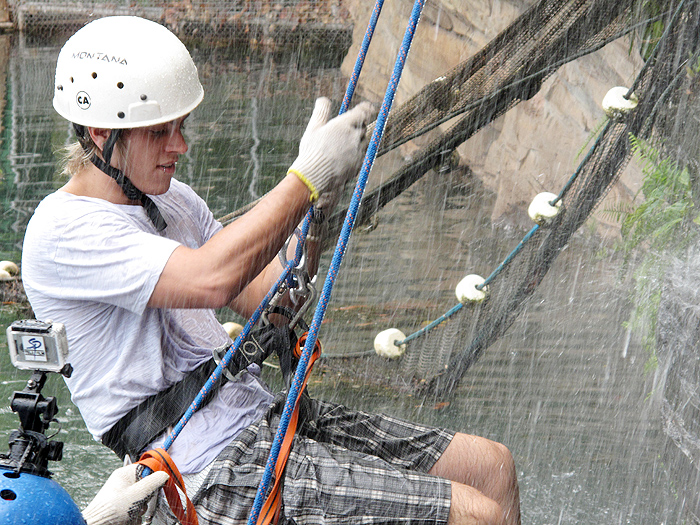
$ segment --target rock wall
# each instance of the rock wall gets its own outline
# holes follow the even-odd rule
[[[544,83],[540,92],[530,100],[522,103],[478,133],[458,149],[461,160],[496,196],[491,216],[494,224],[530,228],[532,224],[527,216],[527,208],[533,197],[541,191],[559,192],[578,164],[585,144],[604,116],[599,105],[607,91],[613,86],[629,86],[642,65],[639,57],[629,52],[629,42],[622,39],[593,54],[565,65]],[[393,105],[399,104],[421,88],[483,47],[528,7],[533,2],[497,0],[429,0],[423,12]],[[358,94],[381,103],[413,4],[411,0],[385,2],[358,85]],[[621,201],[630,201],[640,186],[641,172],[632,162],[594,215],[592,226],[602,236],[613,237],[619,234],[619,225],[605,212]],[[350,75],[375,0],[345,0],[355,20],[353,44],[342,66],[343,72]],[[403,146],[403,154],[408,156],[415,145]]]

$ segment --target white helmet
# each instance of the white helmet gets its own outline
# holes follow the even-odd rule
[[[57,61],[53,105],[57,112],[69,121],[79,125],[111,129],[120,129],[149,126],[171,121],[189,113],[203,100],[203,89],[199,81],[196,68],[188,51],[179,39],[164,26],[146,19],[130,16],[114,16],[94,20],[75,33],[62,48]]]

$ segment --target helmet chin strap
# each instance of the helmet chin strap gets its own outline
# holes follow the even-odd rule
[[[102,153],[103,153],[104,160],[95,153],[91,156],[90,160],[96,167],[116,181],[126,197],[131,200],[140,202],[157,231],[162,231],[166,228],[167,224],[153,200],[135,186],[126,176],[122,171],[114,167],[110,164],[114,148],[122,130],[118,129],[113,129],[104,145]],[[84,126],[74,125],[76,131],[84,146],[85,134],[86,130]]]

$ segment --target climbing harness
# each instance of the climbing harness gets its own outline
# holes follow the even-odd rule
[[[236,356],[243,343],[247,339],[265,311],[270,307],[271,300],[289,276],[293,268],[299,266],[303,253],[303,247],[314,212],[311,206],[302,224],[294,259],[288,262],[269,291],[253,313],[232,345],[229,346],[223,356],[217,355],[216,366],[199,390],[165,440],[162,448],[166,452],[196,411],[206,404],[225,377],[224,372]],[[143,474],[148,476],[150,467],[146,465]]]
[[[261,318],[274,296],[288,277],[293,267],[298,266],[303,255],[303,242],[307,236],[311,218],[313,214],[313,207],[310,208],[301,226],[300,242],[297,246],[294,260],[288,262],[269,291],[245,324],[241,332],[227,350],[216,367],[164,442],[163,448],[167,451],[192,416],[203,404],[212,389],[220,379],[224,370],[229,364],[244,341]]]
[[[222,360],[225,351],[230,347],[226,346],[212,351],[213,357],[188,374],[180,381],[167,389],[148,398],[125,414],[102,438],[102,442],[111,449],[123,460],[127,455],[132,459],[138,457],[141,451],[180,420],[195,398]],[[292,344],[289,328],[285,326],[279,327],[267,323],[252,331],[242,344],[240,349],[223,369],[223,374],[209,389],[207,394],[200,403],[200,408],[206,405],[213,397],[214,393],[230,380],[235,380],[235,376],[252,364],[259,365],[273,353],[277,354],[281,362],[289,360]],[[284,314],[284,309],[278,308],[274,312]]]

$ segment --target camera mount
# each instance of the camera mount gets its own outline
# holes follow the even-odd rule
[[[25,472],[51,478],[51,473],[48,469],[48,461],[61,461],[63,450],[63,442],[51,440],[58,432],[49,437],[46,433],[51,423],[58,423],[55,417],[59,409],[55,397],[44,397],[41,392],[46,382],[48,373],[55,372],[70,378],[72,367],[64,361],[67,354],[67,344],[63,325],[30,320],[15,321],[7,330],[8,342],[13,363],[17,368],[24,369],[35,368],[24,389],[13,393],[10,404],[11,410],[19,415],[20,427],[11,433],[9,439],[9,454],[0,454],[0,468],[9,469],[16,473]]]

